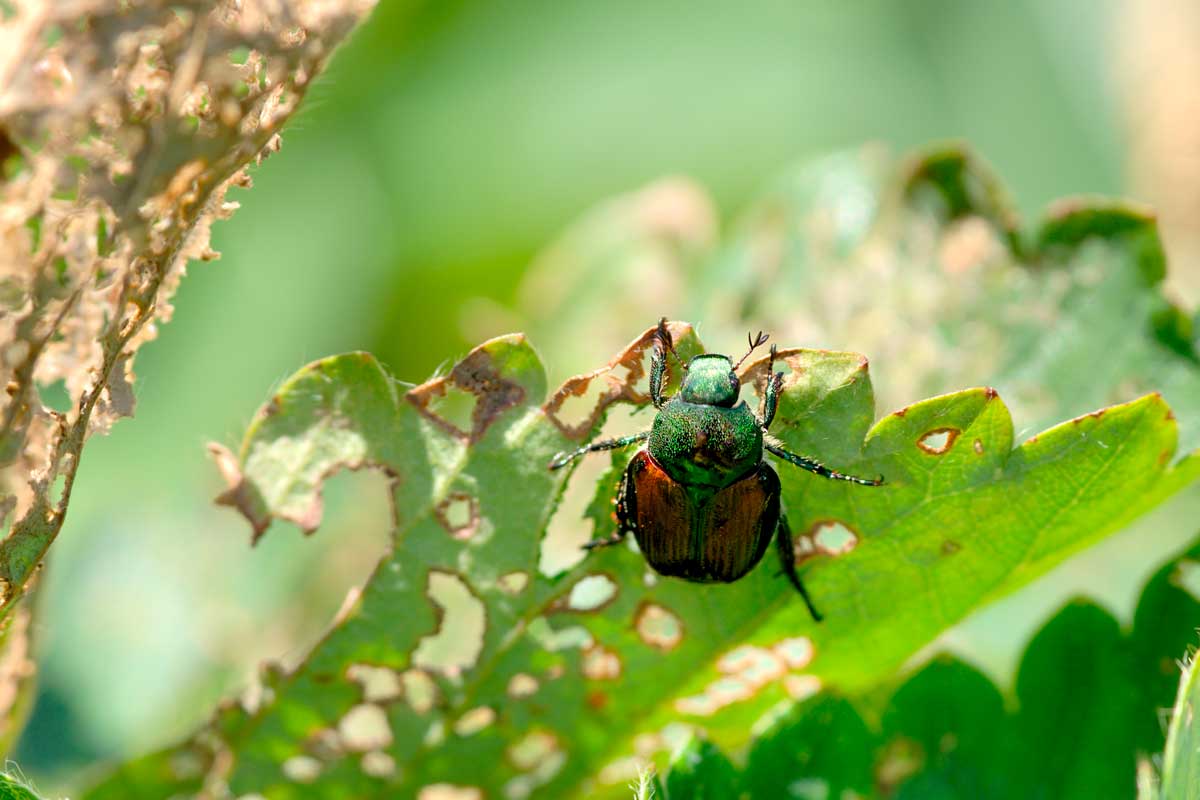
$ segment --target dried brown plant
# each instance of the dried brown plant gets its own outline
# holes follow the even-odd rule
[[[28,602],[20,602],[62,526],[85,441],[134,411],[133,363],[136,352],[172,314],[170,300],[190,260],[217,258],[209,243],[209,226],[238,207],[225,198],[230,186],[249,187],[248,167],[279,147],[278,133],[337,44],[366,14],[374,0],[172,0],[8,0],[0,5],[0,386],[0,512],[7,532],[0,544],[0,620],[4,649],[0,671],[0,741],[14,734],[13,709],[22,693],[15,689],[33,670],[27,654]],[[70,400],[61,412],[46,405],[42,393],[61,384]]]

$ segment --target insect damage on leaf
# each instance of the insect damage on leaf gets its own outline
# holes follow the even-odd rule
[[[64,5],[19,1],[8,3],[0,35],[0,149],[21,164],[0,182],[0,200],[8,212],[0,224],[0,262],[7,266],[0,300],[9,310],[0,321],[0,430],[0,496],[15,499],[17,519],[0,546],[0,576],[7,587],[0,613],[7,613],[61,528],[85,440],[134,412],[133,358],[172,314],[170,300],[189,260],[216,258],[209,246],[209,226],[237,208],[225,198],[229,189],[250,185],[245,169],[279,148],[278,132],[337,43],[369,9],[369,0],[324,4],[295,0],[284,3],[245,2],[230,7],[199,3],[137,5],[92,0]],[[67,409],[54,410],[42,391],[57,384],[66,388]],[[228,53],[241,48],[250,55],[240,64],[231,63]]]
[[[370,358],[348,355],[301,373],[278,393],[272,414],[257,419],[240,454],[243,479],[253,482],[274,516],[309,506],[324,477],[345,463],[379,466],[395,476],[396,544],[335,628],[306,661],[275,683],[251,719],[233,714],[205,734],[221,743],[222,776],[236,793],[284,791],[283,761],[308,757],[306,796],[318,798],[349,790],[367,796],[383,791],[410,796],[448,786],[502,794],[563,793],[590,777],[619,774],[613,765],[654,756],[669,738],[662,731],[682,714],[703,716],[704,726],[725,734],[783,699],[808,697],[825,684],[860,686],[891,668],[1010,580],[1027,581],[1062,554],[1185,482],[1192,463],[1174,467],[1157,461],[1174,434],[1160,399],[1149,398],[1043,433],[1039,441],[1013,450],[1011,420],[995,393],[980,388],[924,401],[876,423],[866,362],[856,354],[785,350],[790,379],[779,400],[781,442],[835,464],[889,477],[887,485],[869,490],[799,475],[781,485],[797,534],[838,556],[805,563],[806,575],[829,605],[826,624],[814,631],[782,580],[761,569],[735,585],[704,587],[664,578],[647,582],[642,559],[622,547],[596,552],[563,576],[546,576],[535,568],[566,477],[545,467],[555,453],[577,445],[551,417],[541,366],[524,338],[511,335],[481,345],[505,403],[477,433],[450,429],[403,395]],[[1057,486],[1069,468],[1083,492],[1067,497],[1040,495],[1045,507],[1016,506],[1025,484]],[[921,449],[921,438],[940,427],[960,430],[959,444],[936,456]],[[317,462],[284,464],[278,441],[309,439]],[[610,736],[620,724],[658,737],[634,751],[632,738]],[[611,510],[612,486],[590,517],[601,527]],[[979,531],[978,514],[1002,521],[1004,536]],[[947,564],[964,560],[973,579],[964,583]],[[1024,529],[1003,515],[1014,513],[1041,524]],[[962,548],[953,560],[943,556],[947,540]],[[464,522],[474,529],[469,537],[451,535]]]

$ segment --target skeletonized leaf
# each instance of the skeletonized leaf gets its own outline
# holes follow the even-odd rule
[[[624,790],[639,761],[665,747],[667,724],[702,725],[723,745],[740,744],[766,709],[828,685],[850,693],[868,687],[977,606],[1030,580],[1073,551],[1119,528],[1200,474],[1200,458],[1171,464],[1177,431],[1165,403],[1155,394],[1062,424],[1013,449],[1012,421],[995,391],[975,389],[926,400],[876,421],[866,360],[856,354],[783,350],[778,366],[788,372],[774,433],[790,447],[845,471],[888,479],[883,487],[851,486],[778,465],[802,569],[827,622],[816,627],[792,589],[766,564],[732,586],[700,586],[650,575],[639,555],[627,547],[598,552],[561,575],[539,572],[540,550],[567,476],[546,470],[551,457],[589,435],[612,402],[643,404],[651,328],[609,363],[547,396],[541,362],[522,336],[501,337],[478,347],[446,375],[404,392],[364,353],[325,359],[301,371],[261,410],[237,459],[225,464],[232,500],[260,530],[275,516],[312,528],[318,521],[320,480],[340,467],[377,466],[393,476],[397,542],[334,628],[295,673],[270,676],[255,710],[230,709],[195,740],[137,765],[139,776],[174,762],[202,765],[209,785],[228,783],[234,796],[254,791],[270,798],[417,796],[443,784],[505,797],[588,795]],[[128,771],[118,773],[89,797],[145,796]],[[699,347],[688,326],[672,325],[684,358]],[[743,376],[752,384],[766,367],[760,359]],[[594,535],[607,536],[613,521],[600,516]],[[596,510],[613,490],[606,480]]]

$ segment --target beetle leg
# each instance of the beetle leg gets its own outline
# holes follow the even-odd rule
[[[602,440],[579,448],[573,451],[560,452],[553,457],[547,467],[551,470],[556,470],[565,466],[575,459],[592,452],[618,449],[649,438],[650,431],[646,431],[621,438]]]
[[[662,317],[659,322],[655,335],[655,344],[652,356],[649,380],[649,390],[654,407],[660,409],[663,404],[662,389],[668,351],[673,352],[673,342],[671,334],[666,325],[666,317]]]
[[[653,405],[657,409],[663,405],[662,387],[666,364],[666,359],[663,347],[660,342],[656,346],[652,356],[649,379],[649,389]]]
[[[628,532],[633,529],[633,516],[631,490],[627,469],[620,483],[615,503],[615,515],[617,522],[617,530],[607,538],[589,541],[583,545],[584,550],[589,550],[606,547],[620,543]]]
[[[844,474],[831,469],[810,458],[792,453],[776,445],[765,441],[764,446],[767,451],[780,458],[794,465],[826,478],[848,481],[856,484],[874,486],[882,485],[884,481],[882,476],[875,479],[867,479]]]
[[[590,550],[607,547],[618,544],[623,541],[625,534],[625,529],[622,528],[608,538],[602,539],[592,540],[582,545],[583,549]]]
[[[814,621],[819,623],[824,618],[816,609],[797,571],[795,561],[795,554],[792,535],[785,515],[781,514],[777,528],[776,541],[777,550],[782,566],[783,572],[802,597]]]
[[[763,429],[769,428],[777,411],[778,399],[782,388],[783,372],[773,372],[773,366],[777,351],[776,345],[772,344],[766,372],[766,384],[762,394],[762,398],[760,406],[760,418]]]

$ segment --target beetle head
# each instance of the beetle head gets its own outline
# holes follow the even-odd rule
[[[737,402],[740,390],[740,383],[733,367],[732,361],[727,356],[716,354],[701,354],[690,359],[683,381],[680,393],[683,400],[690,403],[730,408]]]

